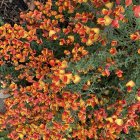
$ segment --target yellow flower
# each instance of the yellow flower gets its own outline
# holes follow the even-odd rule
[[[120,126],[124,125],[123,124],[123,120],[121,119],[116,119],[115,122],[117,124]]]
[[[87,1],[88,0],[84,0],[82,1],[86,3]]]
[[[91,28],[90,28],[87,26],[85,26],[86,32],[88,35],[90,32]]]
[[[94,42],[98,40],[99,36],[100,35],[96,34],[94,36],[93,42],[94,40]]]
[[[64,74],[66,72],[64,71],[66,70],[63,69],[59,70],[60,75],[61,74]]]
[[[91,28],[91,31],[93,31],[97,34],[101,33],[100,32],[100,29],[98,28]]]
[[[56,81],[58,82],[54,82],[56,86],[59,86],[60,85],[60,81]]]
[[[137,95],[136,98],[139,102],[140,100],[140,96]]]
[[[140,49],[138,49],[138,54],[140,54]]]
[[[93,44],[93,41],[90,39],[88,39],[88,41],[86,43],[87,46],[89,46]]]
[[[18,134],[20,139],[23,139],[24,137],[25,136],[21,133]]]
[[[109,2],[105,4],[106,7],[110,9],[113,7],[113,2]]]
[[[56,33],[56,31],[52,30],[50,30],[49,33],[49,37],[50,37]]]
[[[45,85],[45,83],[43,81],[39,80],[39,84],[41,88],[42,86],[42,89]]]
[[[72,75],[73,74],[69,73],[64,74],[66,75],[68,79],[72,79]]]
[[[73,82],[76,84],[80,82],[81,80],[80,76],[79,75],[75,75],[73,78]]]
[[[105,25],[107,26],[111,24],[112,20],[109,16],[106,16],[104,17],[105,21]]]
[[[62,61],[61,68],[67,68],[68,66],[68,65],[67,61],[63,60],[65,61]]]
[[[73,43],[74,41],[74,36],[70,35],[68,37]]]
[[[109,117],[107,118],[106,119],[106,120],[112,123],[113,121],[114,120],[110,117]]]
[[[84,106],[85,104],[85,103],[81,98],[80,100],[80,107]]]
[[[130,86],[128,87],[134,87],[135,85],[135,84],[132,80],[130,81],[126,84],[126,87]]]
[[[91,83],[88,79],[87,84],[89,87],[91,84]]]

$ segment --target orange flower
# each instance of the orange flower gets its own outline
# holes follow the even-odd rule
[[[9,88],[13,90],[17,89],[17,85],[13,82],[12,82],[9,87]]]
[[[65,39],[60,39],[59,45],[63,45],[66,44],[66,43]]]
[[[55,66],[55,60],[50,60],[49,63],[51,66]]]
[[[123,71],[119,70],[117,70],[115,74],[120,78],[122,77],[122,75]]]
[[[138,54],[140,54],[140,49],[138,49]]]
[[[113,47],[117,46],[118,42],[116,40],[112,40],[111,45]]]
[[[97,23],[103,26],[104,24],[105,26],[105,19],[103,18],[98,18],[97,21]]]
[[[70,38],[71,42],[74,42],[74,36],[73,35],[69,35],[68,38],[69,40]]]
[[[81,111],[78,113],[79,120],[83,123],[85,123],[86,117],[85,112]]]
[[[110,74],[110,71],[108,69],[104,69],[106,70],[102,71],[102,76],[107,76],[107,78]]]
[[[130,35],[130,39],[136,41],[136,40],[140,40],[140,33],[138,31]]]
[[[16,54],[16,58],[21,59],[22,57],[22,55],[20,54]]]
[[[116,55],[117,51],[116,48],[112,48],[109,50],[110,54],[115,55]]]
[[[102,14],[105,15],[109,15],[113,12],[111,10],[103,9],[102,10]]]
[[[69,50],[64,50],[64,54],[66,55],[70,55],[71,54]]]

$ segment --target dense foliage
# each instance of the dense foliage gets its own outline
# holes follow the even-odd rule
[[[138,140],[140,136],[140,62],[140,6],[137,1],[125,0],[113,2],[106,0],[57,0],[56,2],[48,0],[45,5],[37,1],[34,2],[36,7],[34,11],[21,13],[21,18],[20,25],[15,24],[13,28],[8,23],[0,27],[0,68],[1,88],[6,89],[6,92],[12,95],[4,101],[7,109],[6,113],[0,115],[0,129],[3,135],[14,140],[69,140],[114,140],[118,139],[125,140]]]

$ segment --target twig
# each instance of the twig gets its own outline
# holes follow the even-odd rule
[[[0,8],[1,8],[4,2],[4,0],[2,0],[1,5],[1,7]]]

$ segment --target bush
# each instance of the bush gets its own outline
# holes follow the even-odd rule
[[[49,0],[44,5],[35,0],[36,9],[27,13],[21,13],[21,25],[15,25],[12,27],[8,24],[4,24],[0,29],[1,36],[0,37],[0,67],[2,82],[1,87],[6,88],[12,97],[6,99],[5,103],[7,110],[6,114],[1,114],[0,123],[1,127],[1,131],[5,130],[9,131],[7,137],[16,140],[20,139],[47,140],[64,140],[75,139],[84,140],[91,139],[104,140],[127,139],[138,140],[140,128],[139,126],[140,104],[140,39],[140,31],[139,9],[138,2],[124,1],[120,5],[115,2],[78,0],[78,1],[57,0],[56,2]]]

